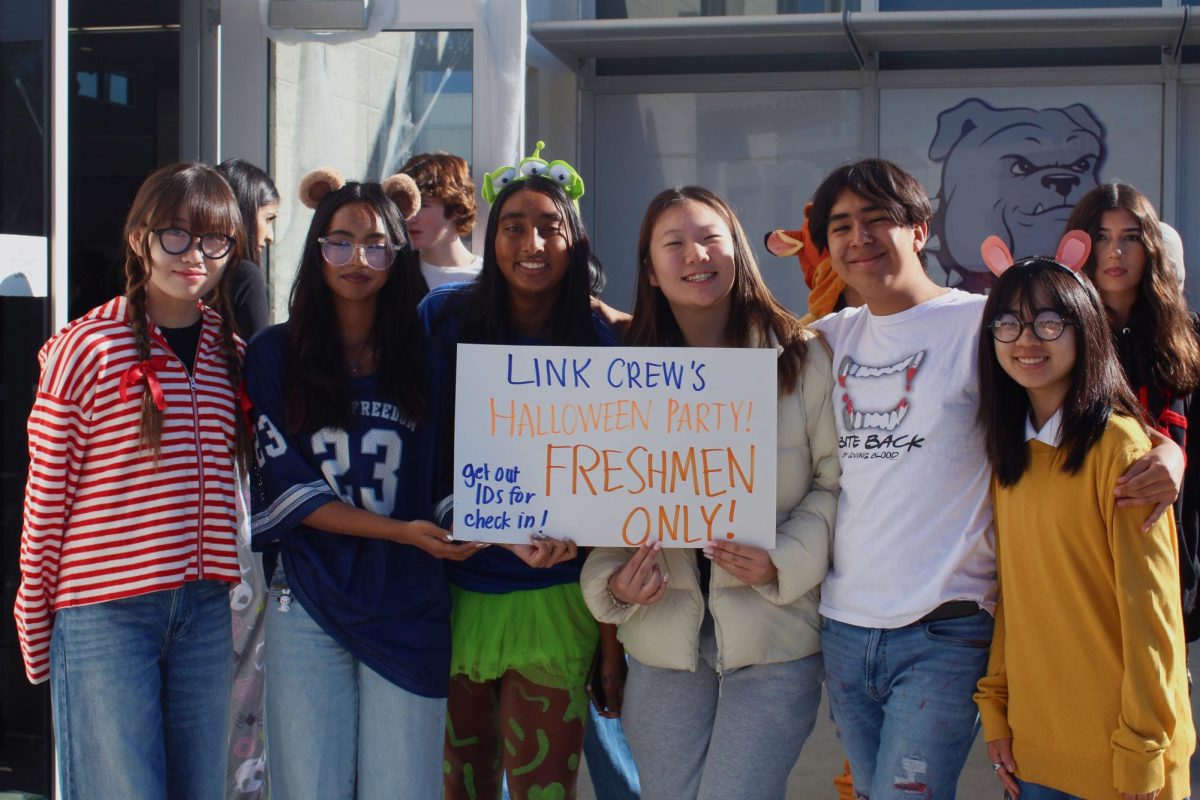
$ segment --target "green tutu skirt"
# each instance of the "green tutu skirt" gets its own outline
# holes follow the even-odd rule
[[[500,594],[479,593],[451,585],[452,609],[451,615],[452,639],[451,676],[463,674],[476,683],[498,678],[512,668],[528,681],[553,688],[578,691],[584,686],[598,641],[598,628],[582,597],[579,583],[573,582],[544,588]]]

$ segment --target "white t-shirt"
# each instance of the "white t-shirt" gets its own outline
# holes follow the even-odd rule
[[[472,281],[482,268],[482,257],[476,255],[470,265],[461,266],[437,266],[420,258],[420,266],[421,272],[430,290],[442,285],[454,282]]]
[[[954,290],[897,314],[875,317],[866,307],[846,309],[812,324],[828,339],[834,353],[834,403],[842,471],[840,500],[833,544],[833,563],[822,588],[821,614],[844,623],[870,628],[896,628],[912,623],[946,601],[971,600],[993,612],[997,593],[994,538],[989,490],[991,471],[986,457],[982,429],[976,421],[979,391],[976,358],[984,297]]]

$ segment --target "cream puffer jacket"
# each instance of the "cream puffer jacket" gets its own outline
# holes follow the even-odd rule
[[[777,580],[751,588],[713,563],[708,602],[714,618],[718,652],[718,672],[755,664],[776,663],[803,658],[820,651],[819,587],[828,569],[832,533],[838,501],[840,471],[832,397],[832,365],[825,344],[810,337],[806,361],[796,391],[778,399],[777,457],[776,546],[770,553],[778,572]],[[667,592],[657,604],[623,608],[614,602],[607,588],[609,577],[635,552],[628,548],[597,548],[588,555],[580,581],[587,605],[599,621],[618,625],[618,636],[631,656],[649,666],[692,671],[697,667],[699,634],[705,611],[694,549],[663,549],[657,556],[659,566],[669,577]]]

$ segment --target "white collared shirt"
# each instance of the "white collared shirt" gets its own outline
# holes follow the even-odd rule
[[[1046,422],[1039,431],[1035,428],[1031,417],[1027,417],[1025,434],[1027,442],[1031,440],[1036,440],[1053,447],[1058,447],[1061,441],[1062,410],[1061,406]]]

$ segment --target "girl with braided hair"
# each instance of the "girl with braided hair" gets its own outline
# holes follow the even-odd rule
[[[38,354],[42,372],[28,427],[30,459],[20,557],[22,577],[14,611],[27,676],[35,683],[50,679],[62,797],[223,798],[227,710],[231,653],[229,586],[237,582],[235,497],[237,461],[248,440],[237,421],[242,347],[229,318],[201,302],[210,292],[218,309],[225,307],[227,264],[242,257],[244,237],[237,204],[227,183],[211,168],[198,164],[173,164],[157,170],[140,186],[125,223],[125,293],[83,315],[50,339]]]

